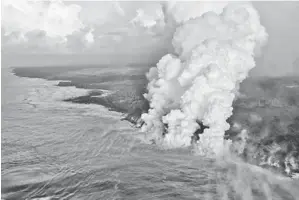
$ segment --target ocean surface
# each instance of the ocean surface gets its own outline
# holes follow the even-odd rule
[[[72,87],[60,87],[56,86],[59,81],[51,81],[35,78],[24,78],[13,75],[10,69],[2,69],[2,141],[1,158],[2,191],[1,198],[9,200],[25,200],[40,199],[44,200],[65,199],[83,200],[110,199],[122,199],[133,200],[158,199],[241,200],[295,200],[299,199],[299,181],[266,170],[234,159],[217,161],[211,160],[197,156],[191,149],[184,149],[164,150],[160,147],[144,143],[138,129],[132,127],[128,122],[120,120],[121,114],[107,109],[103,106],[91,104],[76,104],[62,101],[66,99],[87,94],[89,90]]]

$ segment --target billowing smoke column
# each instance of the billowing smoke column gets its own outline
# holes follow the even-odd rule
[[[201,135],[197,145],[203,155],[219,155],[224,149],[224,133],[230,127],[226,120],[232,115],[232,104],[237,94],[240,83],[247,77],[248,73],[255,65],[254,56],[259,52],[260,48],[267,40],[267,34],[264,27],[260,24],[259,15],[250,3],[238,2],[225,3],[199,2],[184,2],[180,3],[168,3],[164,5],[164,13],[167,23],[174,23],[176,27],[172,42],[175,54],[168,54],[162,57],[156,67],[151,68],[147,75],[149,81],[148,92],[145,97],[150,103],[149,112],[142,115],[143,125],[142,130],[149,133],[151,139],[168,147],[181,147],[190,145],[192,135],[199,127],[199,121],[207,127]]]

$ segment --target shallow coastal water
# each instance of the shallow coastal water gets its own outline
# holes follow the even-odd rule
[[[2,70],[2,77],[2,170],[2,199],[136,199],[249,199],[270,199],[297,200],[299,195],[298,191],[299,185],[298,181],[276,175],[266,170],[242,163],[228,162],[217,162],[197,156],[189,149],[163,150],[158,147],[146,144],[138,139],[140,133],[127,122],[120,120],[121,114],[98,105],[73,104],[62,100],[73,97],[85,95],[89,90],[72,87],[56,87],[58,81],[48,81],[41,79],[20,78],[11,74],[9,70]]]

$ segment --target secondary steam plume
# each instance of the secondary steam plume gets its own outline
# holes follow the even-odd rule
[[[148,93],[144,96],[150,103],[149,112],[142,115],[143,125],[142,130],[151,133],[149,138],[169,147],[176,147],[189,146],[194,132],[199,128],[199,121],[209,128],[205,129],[198,142],[199,151],[205,155],[218,155],[223,150],[224,134],[230,127],[226,120],[232,115],[232,104],[237,94],[240,83],[247,77],[248,73],[255,65],[254,57],[267,40],[267,34],[264,27],[260,24],[259,15],[250,3],[242,2],[221,3],[205,2],[190,2],[174,3],[163,4],[165,19],[176,26],[172,41],[175,54],[168,54],[162,57],[156,67],[151,68],[147,75],[149,82],[147,87]]]

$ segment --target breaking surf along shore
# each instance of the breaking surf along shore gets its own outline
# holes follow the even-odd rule
[[[257,77],[253,78],[249,78],[240,85],[240,94],[233,104],[233,115],[227,120],[231,127],[225,134],[224,139],[234,141],[231,150],[246,161],[253,164],[278,171],[289,176],[295,176],[299,171],[299,99],[299,86],[298,77],[280,77],[276,78],[262,77]],[[58,87],[75,87],[88,89],[91,91],[86,95],[63,100],[70,103],[91,104],[96,104],[104,106],[110,110],[119,112],[124,114],[123,120],[127,120],[134,126],[139,127],[143,125],[141,118],[142,114],[148,112],[149,106],[149,102],[142,96],[146,91],[147,81],[143,73],[148,69],[141,70],[136,68],[131,70],[131,75],[123,76],[121,70],[117,70],[119,74],[114,76],[111,75],[117,72],[111,70],[105,73],[105,68],[91,67],[81,66],[83,67],[61,67],[29,68],[31,67],[14,68],[13,73],[18,76],[22,77],[41,78],[49,80],[59,80]],[[194,132],[192,136],[190,146],[196,145],[203,131],[206,127],[199,121],[200,128]],[[163,137],[167,135],[168,128],[166,123],[163,128],[164,132]]]
[[[147,82],[145,74],[149,67],[141,67],[130,66],[132,67],[124,66],[126,67],[117,66],[113,67],[109,66],[100,66],[56,66],[34,67],[14,67],[12,71],[16,76],[31,78],[40,78],[48,80],[58,80],[57,86],[62,87],[73,87],[85,89],[89,91],[86,95],[70,98],[63,100],[67,102],[85,104],[96,104],[101,105],[109,109],[109,110],[119,112],[124,114],[124,120],[127,120],[134,124],[136,124],[142,113],[148,111],[148,101],[142,96],[146,91],[146,86]]]

